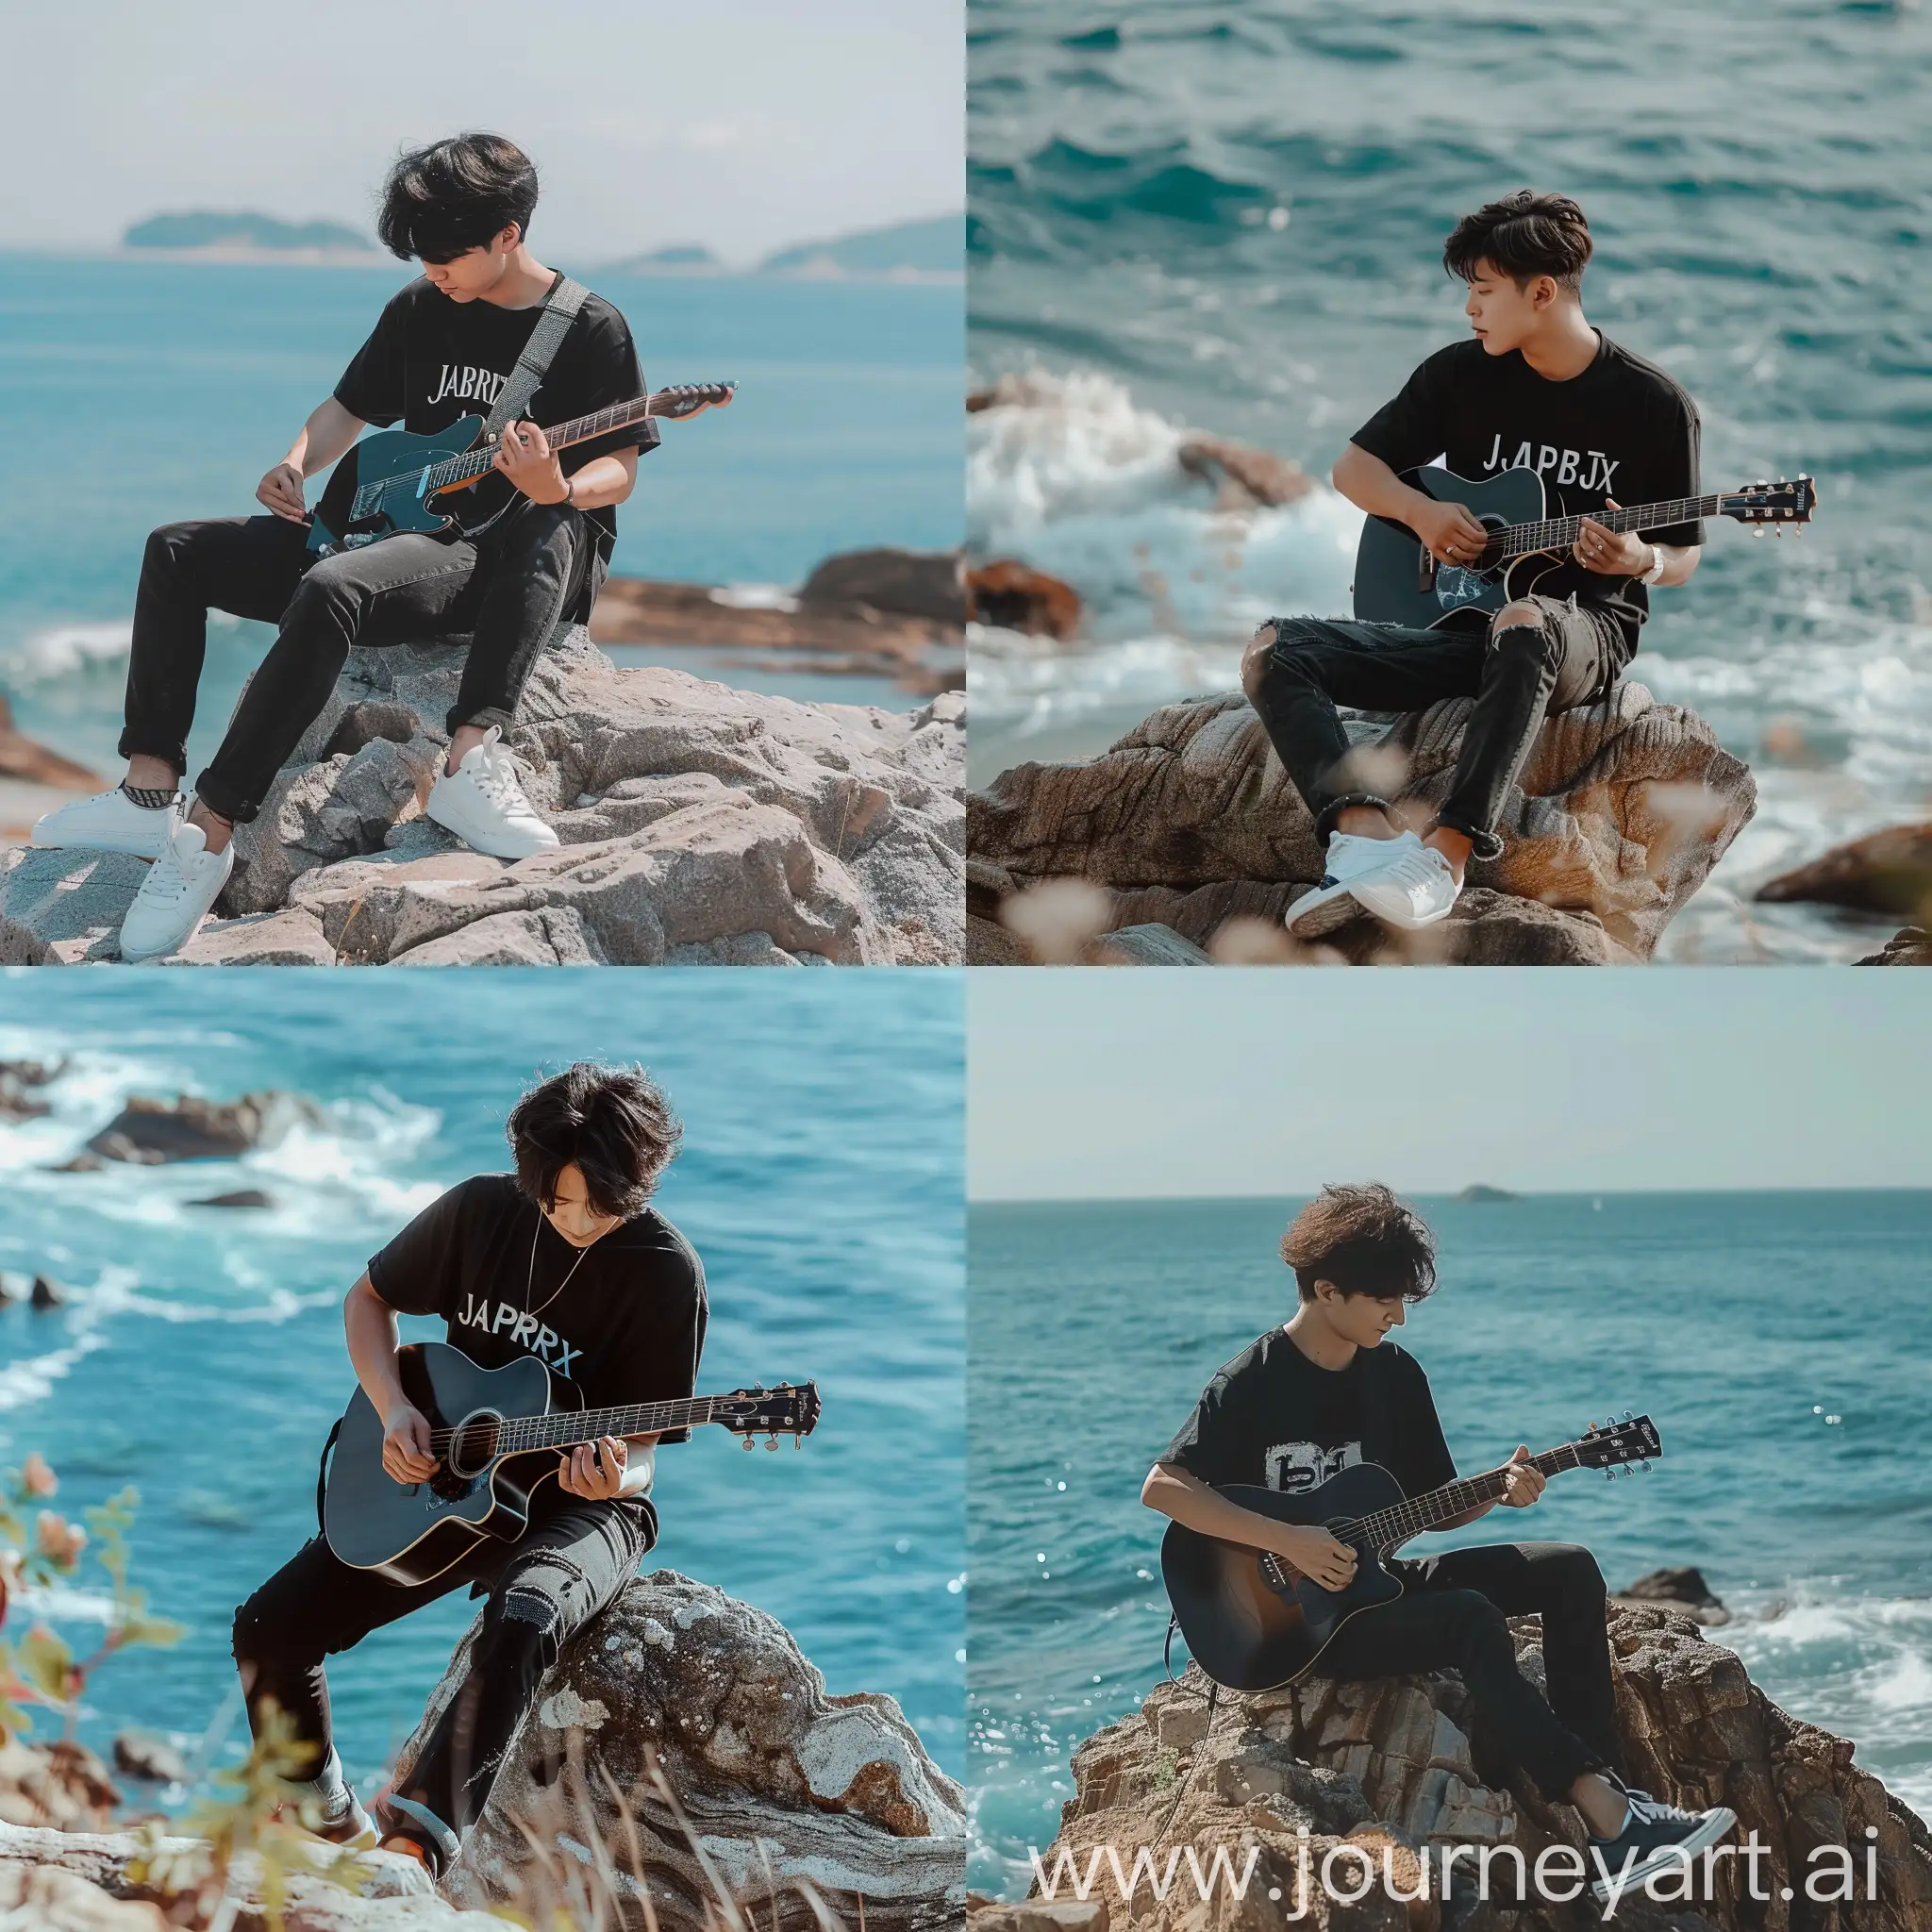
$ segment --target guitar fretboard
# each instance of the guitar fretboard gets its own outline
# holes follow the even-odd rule
[[[592,1410],[565,1410],[541,1416],[512,1417],[502,1422],[497,1430],[495,1453],[501,1455],[544,1448],[572,1446],[608,1436],[625,1437],[651,1434],[718,1421],[718,1408],[730,1398],[702,1396]],[[442,1455],[459,1432],[445,1428],[431,1431],[431,1446]]]
[[[1507,1490],[1507,1466],[1458,1480],[1388,1508],[1336,1525],[1349,1541],[1365,1542],[1379,1551],[1455,1519],[1474,1507],[1500,1499]],[[1568,1444],[1528,1458],[1528,1463],[1546,1477],[1581,1465],[1576,1444]]]
[[[1661,528],[1721,514],[1724,493],[1721,493],[1591,513],[1591,520],[1621,534],[1644,528]],[[1505,527],[1494,534],[1494,549],[1499,559],[1573,546],[1580,534],[1582,517],[1567,517]]]
[[[544,433],[554,451],[634,424],[651,415],[659,397],[653,395],[634,399],[547,428]],[[425,493],[433,493],[484,475],[491,468],[496,447],[492,444],[426,466]]]

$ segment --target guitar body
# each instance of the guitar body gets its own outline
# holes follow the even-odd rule
[[[433,434],[418,435],[397,430],[384,430],[357,441],[337,462],[312,516],[307,547],[311,553],[347,550],[402,532],[440,534],[448,530],[456,520],[438,505],[446,492],[425,494],[421,487],[425,467],[475,448],[486,419],[472,414]]]
[[[1538,580],[1561,565],[1562,558],[1548,553],[1522,556],[1490,568],[1439,565],[1410,528],[1391,519],[1370,517],[1365,522],[1357,552],[1353,594],[1357,620],[1424,629],[1482,623],[1513,598],[1531,594]],[[1547,514],[1541,476],[1527,469],[1505,470],[1487,479],[1471,481],[1438,466],[1424,466],[1407,475],[1404,479],[1438,501],[1460,503],[1491,529],[1541,522]]]
[[[1352,1616],[1402,1595],[1403,1587],[1372,1549],[1340,1534],[1333,1525],[1403,1504],[1404,1494],[1393,1475],[1377,1464],[1351,1466],[1310,1491],[1293,1496],[1257,1486],[1229,1486],[1217,1492],[1240,1507],[1286,1524],[1323,1526],[1358,1551],[1356,1575],[1345,1591],[1332,1593],[1253,1548],[1208,1537],[1174,1522],[1166,1531],[1161,1551],[1162,1578],[1189,1652],[1215,1683],[1239,1691],[1258,1691],[1290,1683],[1315,1670],[1325,1645]]]
[[[560,1465],[558,1449],[543,1448],[498,1457],[493,1452],[493,1422],[582,1407],[582,1393],[532,1356],[493,1370],[477,1366],[453,1345],[432,1342],[404,1346],[397,1357],[406,1393],[435,1428],[466,1429],[444,1468],[429,1482],[400,1485],[381,1467],[384,1423],[359,1386],[345,1413],[325,1484],[322,1526],[332,1552],[350,1567],[375,1571],[398,1584],[416,1584],[442,1574],[483,1540],[514,1541],[527,1528],[530,1494]]]

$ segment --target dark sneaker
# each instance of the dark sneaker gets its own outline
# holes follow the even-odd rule
[[[1591,1863],[1601,1865],[1591,1889],[1598,1901],[1608,1900],[1613,1890],[1625,1895],[1660,1872],[1680,1868],[1683,1858],[1695,1857],[1725,1836],[1737,1824],[1736,1813],[1724,1806],[1695,1812],[1659,1802],[1641,1790],[1625,1790],[1630,1812],[1623,1830],[1615,1839],[1590,1839]]]

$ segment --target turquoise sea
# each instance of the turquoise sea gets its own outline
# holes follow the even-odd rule
[[[143,540],[155,525],[190,516],[254,513],[253,489],[364,339],[381,305],[410,273],[398,261],[359,269],[0,254],[0,414],[10,425],[10,451],[0,470],[0,686],[23,729],[99,769],[110,764],[119,729],[128,629]],[[742,387],[730,407],[670,427],[620,513],[617,572],[713,583],[794,587],[825,554],[878,544],[946,549],[960,541],[962,300],[957,286],[757,278],[607,275],[570,263],[629,320],[647,382],[736,379]],[[674,651],[663,661],[781,695],[905,708],[912,700],[883,680],[774,673],[725,662],[730,654]],[[211,753],[242,681],[267,645],[267,627],[216,620],[191,756],[193,770]]]
[[[1694,583],[1662,594],[1632,674],[1662,699],[1694,706],[1757,775],[1759,813],[1667,940],[1665,957],[1695,960],[1840,959],[1873,950],[1874,924],[1749,903],[1757,883],[1840,840],[1925,815],[1932,799],[1932,603],[1921,533],[1932,509],[1924,435],[1932,394],[1932,150],[1922,137],[1932,16],[1899,0],[1722,0],[1697,8],[1643,0],[1607,9],[1573,0],[1367,0],[1342,8],[1312,0],[972,0],[968,345],[975,379],[1031,371],[1035,406],[974,416],[969,432],[969,530],[975,549],[1024,558],[1072,581],[1088,602],[1090,646],[1052,653],[999,631],[974,641],[974,782],[1025,758],[1091,755],[1161,701],[1234,685],[1241,645],[1271,611],[1344,611],[1359,515],[1326,489],[1287,508],[1228,516],[1173,460],[1184,425],[1265,445],[1324,479],[1347,438],[1430,351],[1467,333],[1440,244],[1459,213],[1525,184],[1576,194],[1598,243],[1583,292],[1592,320],[1676,375],[1700,402],[1707,491],[1809,471],[1822,491],[1817,525],[1800,541],[1753,542],[1734,525],[1714,525]]]
[[[313,1531],[316,1457],[352,1389],[339,1305],[374,1249],[454,1180],[509,1166],[501,1122],[526,1083],[579,1056],[645,1062],[681,1112],[686,1142],[658,1197],[707,1263],[712,1316],[700,1389],[816,1376],[824,1418],[801,1451],[752,1455],[718,1427],[661,1455],[656,1490],[663,1533],[649,1562],[708,1579],[780,1617],[836,1692],[890,1692],[949,1772],[963,1771],[962,991],[958,974],[608,974],[596,979],[473,970],[453,1003],[445,982],[397,972],[371,979],[287,972],[208,975],[0,974],[0,1056],[66,1061],[49,1118],[0,1127],[0,1272],[51,1274],[71,1296],[63,1310],[0,1307],[0,1464],[41,1450],[62,1478],[56,1508],[77,1512],[130,1482],[142,1491],[133,1576],[188,1633],[179,1648],[125,1653],[93,1679],[79,1733],[101,1749],[128,1724],[167,1733],[194,1759],[219,1766],[244,1739],[228,1645],[233,1607]],[[242,1161],[51,1174],[133,1093],[230,1096],[273,1086],[309,1097],[326,1123]],[[475,1607],[460,1592],[330,1663],[344,1762],[365,1789],[407,1734]],[[89,1650],[100,1632],[100,1576],[84,1573],[73,1591],[12,1612],[9,1638],[36,1608]],[[188,1204],[242,1187],[266,1191],[270,1210],[220,1210]],[[406,1321],[406,1333],[437,1336],[440,1323]]]
[[[1589,1543],[1614,1589],[1660,1565],[1696,1564],[1739,1620],[1707,1634],[1743,1656],[1757,1682],[1785,1708],[1856,1740],[1858,1761],[1932,1818],[1932,1303],[1924,1291],[1932,1191],[1545,1195],[1490,1205],[1418,1199],[1440,1240],[1442,1284],[1399,1338],[1428,1372],[1452,1452],[1465,1473],[1502,1461],[1520,1441],[1543,1450],[1611,1413],[1648,1412],[1662,1430],[1664,1459],[1613,1483],[1581,1472],[1556,1480],[1534,1510],[1419,1541],[1415,1549],[1522,1536]],[[975,1809],[971,1881],[987,1891],[1021,1896],[1030,1876],[1026,1849],[1052,1840],[1075,1744],[1137,1704],[1159,1678],[1167,1609],[1158,1574],[1160,1520],[1139,1503],[1140,1484],[1217,1366],[1291,1311],[1294,1291],[1275,1246],[1299,1201],[1228,1200],[974,1206],[969,1213],[969,1754]]]

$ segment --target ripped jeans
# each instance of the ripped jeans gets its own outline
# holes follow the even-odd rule
[[[1610,691],[1632,651],[1617,620],[1600,608],[1537,594],[1520,601],[1536,608],[1537,621],[1494,630],[1414,630],[1388,625],[1305,618],[1270,619],[1258,634],[1242,674],[1245,689],[1283,764],[1325,840],[1341,809],[1357,805],[1390,806],[1391,801],[1364,780],[1336,710],[1338,705],[1373,712],[1417,712],[1447,697],[1474,698],[1451,788],[1434,821],[1467,835],[1478,858],[1494,858],[1504,849],[1494,828],[1546,716],[1597,702]]]
[[[236,1611],[233,1645],[253,1727],[258,1735],[263,1706],[271,1702],[293,1721],[296,1740],[315,1745],[319,1766],[332,1750],[325,1657],[349,1650],[372,1632],[465,1585],[488,1599],[467,1674],[430,1732],[399,1795],[414,1800],[458,1836],[479,1816],[502,1760],[544,1672],[573,1634],[615,1599],[657,1538],[656,1511],[646,1497],[609,1502],[569,1501],[539,1517],[518,1543],[486,1541],[450,1571],[424,1584],[407,1586],[341,1563],[320,1535],[310,1541]],[[413,1835],[408,1821],[379,1816],[379,1824]]]

